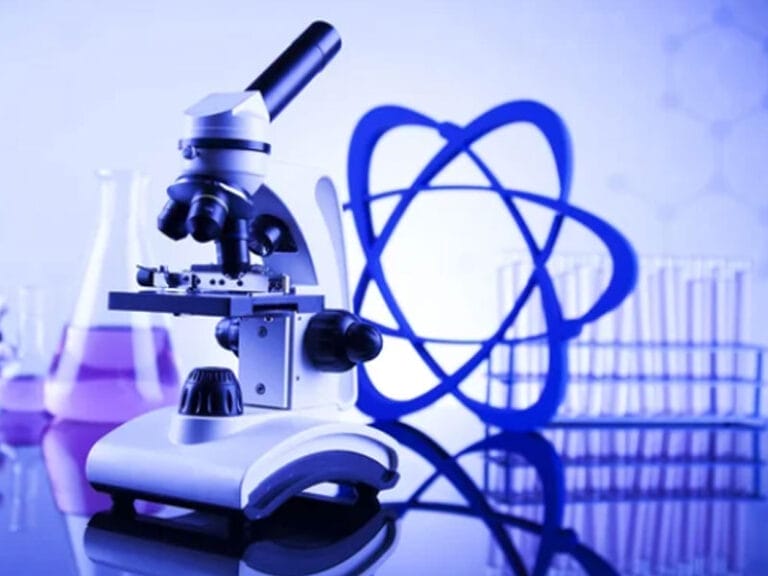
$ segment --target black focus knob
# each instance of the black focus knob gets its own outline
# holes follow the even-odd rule
[[[184,415],[205,416],[236,416],[243,413],[243,401],[239,383],[233,372],[227,368],[213,367],[194,368],[187,378],[182,389],[179,413]]]
[[[304,336],[304,346],[311,363],[320,370],[331,372],[345,372],[357,364],[374,359],[380,353],[382,346],[382,337],[378,330],[370,324],[363,321],[355,315],[343,310],[327,310],[312,316]]]

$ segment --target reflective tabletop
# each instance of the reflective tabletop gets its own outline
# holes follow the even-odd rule
[[[112,426],[53,420],[42,414],[4,412],[0,414],[0,561],[3,574],[634,574],[768,574],[768,547],[764,546],[768,517],[765,493],[765,433],[752,427],[702,425],[658,426],[616,422],[599,426],[578,423],[559,423],[538,432],[514,433],[495,430],[446,401],[397,423],[373,423],[401,443],[399,484],[374,499],[337,495],[344,503],[318,498],[296,498],[267,520],[245,524],[236,519],[142,503],[133,517],[109,513],[110,498],[91,490],[84,478],[84,461],[90,446]]]

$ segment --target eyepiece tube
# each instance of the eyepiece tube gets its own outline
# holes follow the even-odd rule
[[[259,91],[262,95],[270,115],[270,119],[274,120],[283,109],[324,67],[335,55],[341,47],[341,39],[335,29],[327,22],[317,21],[309,26],[263,73],[248,86],[247,91]]]

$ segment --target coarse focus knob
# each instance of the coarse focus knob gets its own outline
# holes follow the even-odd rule
[[[225,417],[243,414],[243,402],[240,386],[236,377],[232,371],[226,368],[214,367],[194,368],[187,378],[182,389],[179,413],[184,415]]]
[[[320,370],[330,372],[345,372],[357,364],[371,360],[380,354],[382,346],[382,337],[378,330],[372,325],[363,321],[355,315],[343,310],[327,310],[312,316],[304,335],[304,346],[311,363]]]

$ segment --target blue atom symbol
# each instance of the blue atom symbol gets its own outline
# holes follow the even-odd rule
[[[359,370],[358,408],[378,420],[393,420],[428,406],[446,394],[451,394],[486,423],[508,430],[526,430],[544,425],[554,416],[564,396],[567,377],[567,342],[580,333],[582,327],[618,306],[634,287],[637,274],[636,258],[631,245],[616,229],[603,220],[568,203],[572,166],[568,132],[562,120],[553,110],[536,101],[513,101],[493,108],[463,127],[450,123],[440,123],[418,112],[403,107],[386,106],[373,109],[360,120],[351,139],[348,163],[349,205],[366,261],[353,295],[353,309],[359,314],[371,282],[377,286],[396,324],[396,329],[373,322],[385,336],[407,340],[425,364],[438,379],[438,384],[424,394],[408,400],[393,400],[379,392],[363,365]],[[449,191],[496,194],[501,199],[522,236],[531,257],[533,269],[512,307],[495,331],[464,364],[452,373],[446,372],[425,346],[431,343],[477,344],[473,341],[431,339],[416,334],[403,313],[384,274],[381,259],[383,251],[406,211],[419,193]],[[613,263],[612,275],[606,288],[589,310],[577,318],[564,318],[552,281],[546,267],[566,218],[588,229],[606,246]],[[473,143],[494,130],[514,123],[529,123],[543,134],[553,155],[558,176],[559,190],[556,198],[504,187],[486,164],[471,148]],[[549,363],[542,393],[535,403],[524,409],[495,407],[471,398],[458,387],[480,364],[488,360],[492,350],[500,344],[512,346],[533,341],[545,342],[549,352]],[[446,142],[407,188],[370,195],[369,170],[374,150],[381,137],[391,130],[406,126],[427,127],[436,130]],[[466,185],[430,185],[431,181],[460,154],[465,154],[480,170],[488,182],[488,186]],[[504,338],[536,288],[540,292],[546,332],[515,339]],[[517,205],[519,201],[532,203],[551,210],[555,215],[543,245],[538,244]],[[400,198],[378,236],[373,230],[372,204],[387,197]]]

